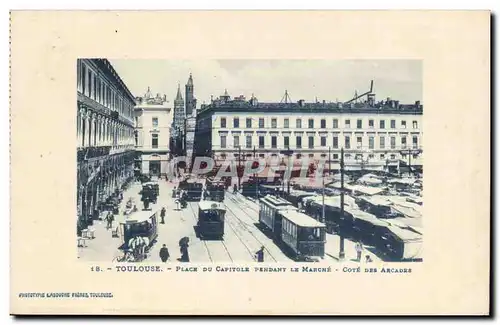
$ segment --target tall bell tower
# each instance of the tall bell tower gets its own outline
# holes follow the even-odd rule
[[[192,74],[190,74],[189,77],[187,84],[185,86],[185,90],[186,110],[186,116],[191,116],[196,109],[196,100],[194,97],[194,86],[193,81]]]

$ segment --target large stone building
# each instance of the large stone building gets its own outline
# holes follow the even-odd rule
[[[188,164],[187,168],[190,167],[193,159],[194,145],[195,139],[196,117],[197,112],[196,109],[196,105],[197,101],[194,96],[194,87],[192,75],[190,73],[188,81],[185,87],[186,95],[186,117],[185,148],[185,153],[187,160]]]
[[[170,136],[172,121],[171,110],[166,99],[166,95],[157,94],[154,98],[149,88],[143,97],[138,97],[134,111],[135,115],[135,128],[136,167],[135,165],[136,174],[153,175],[159,176],[167,173],[167,165],[170,160]]]
[[[133,175],[134,146],[133,125],[133,111],[135,104],[135,99],[108,60],[104,59],[77,59],[77,192],[77,214],[78,218],[77,232],[86,227],[98,214],[102,204]]]
[[[296,103],[259,103],[254,96],[248,101],[242,96],[231,100],[226,90],[224,95],[206,105],[202,105],[198,113],[196,133],[196,156],[212,156],[219,165],[226,159],[251,159],[255,155],[259,158],[269,158],[276,157],[286,164],[284,149],[290,149],[294,165],[303,164],[302,159],[306,157],[315,164],[322,160],[329,162],[325,168],[339,169],[340,149],[344,148],[346,169],[372,169],[376,170],[397,169],[410,158],[412,166],[422,166],[422,118],[423,108],[418,100],[414,104],[404,105],[389,98],[383,101],[375,102],[375,94],[370,94],[364,102],[330,103],[323,102],[307,103],[302,100]]]
[[[187,84],[185,85],[186,109],[185,111],[187,116],[193,115],[193,113],[196,109],[196,105],[197,101],[194,96],[194,85],[192,75],[190,73]]]
[[[178,87],[176,99],[174,102],[174,115],[172,127],[171,145],[174,156],[187,156],[187,168],[189,168],[193,158],[195,134],[196,122],[196,109],[197,101],[194,96],[194,85],[191,73],[185,86],[185,104],[180,91],[180,87]]]
[[[181,92],[180,85],[178,85],[177,94],[174,101],[174,112],[173,121],[171,129],[171,150],[172,154],[176,156],[180,156],[184,155],[184,140],[183,142],[186,126],[186,116],[184,102]]]

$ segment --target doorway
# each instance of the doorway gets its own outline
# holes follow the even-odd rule
[[[160,161],[150,161],[149,164],[149,172],[151,176],[159,176],[161,171],[161,166]]]

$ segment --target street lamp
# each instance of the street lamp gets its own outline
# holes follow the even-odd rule
[[[287,191],[289,195],[290,193],[290,182],[291,176],[290,163],[290,159],[293,154],[293,153],[292,149],[291,151],[288,145],[287,148],[287,149],[280,152],[282,154],[288,157],[288,160],[287,167],[289,179],[287,181]],[[284,181],[284,178],[283,179]]]

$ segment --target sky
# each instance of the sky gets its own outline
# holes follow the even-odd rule
[[[422,61],[418,60],[254,60],[168,60],[110,59],[111,63],[134,96],[143,96],[149,86],[154,94],[165,94],[171,106],[177,92],[177,87],[180,83],[183,99],[185,95],[185,85],[191,72],[194,83],[194,94],[198,101],[198,108],[203,102],[210,103],[211,94],[215,98],[223,94],[226,88],[231,97],[243,95],[249,99],[253,93],[260,102],[280,102],[287,90],[291,100],[295,102],[303,98],[306,102],[323,101],[330,102],[350,100],[356,91],[360,94],[369,90],[371,80],[374,80],[374,91],[377,101],[389,97],[409,104],[419,100],[423,103],[422,94]]]

